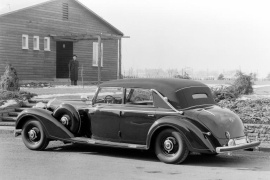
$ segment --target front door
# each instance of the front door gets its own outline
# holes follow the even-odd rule
[[[148,105],[126,105],[120,113],[121,113],[120,129],[122,142],[136,144],[146,144],[147,135],[151,126],[155,122],[156,118],[155,113],[156,115],[156,108],[152,106]]]
[[[58,43],[57,41],[56,54],[56,78],[69,78],[69,70],[68,65],[70,60],[72,59],[73,55],[73,42],[59,41]]]
[[[114,141],[120,141],[120,134],[119,130],[120,122],[120,110],[124,108],[122,103],[123,97],[123,88],[115,87],[102,87],[99,91],[97,96],[95,100],[94,108],[90,114],[91,118],[91,126],[92,134],[95,139]]]
[[[152,93],[149,89],[131,88],[127,88],[126,91],[126,99],[124,108],[120,111],[121,116],[120,129],[122,142],[136,144],[145,144],[146,142],[148,132],[153,123],[155,122],[156,118],[156,109],[153,104],[153,98]]]

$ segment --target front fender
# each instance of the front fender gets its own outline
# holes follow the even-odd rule
[[[215,151],[215,147],[214,146],[209,140],[211,137],[208,138],[204,133],[208,132],[210,130],[207,130],[204,126],[200,124],[199,125],[197,121],[194,121],[185,117],[173,116],[167,116],[155,121],[148,131],[147,140],[147,148],[149,148],[151,144],[151,143],[154,139],[155,135],[165,128],[171,128],[175,129],[180,132],[185,139],[185,140],[190,151],[198,152],[201,151],[209,151],[213,152]]]
[[[34,119],[39,121],[43,126],[46,134],[48,138],[53,139],[62,139],[71,138],[75,136],[70,132],[56,119],[52,116],[52,112],[49,111],[44,109],[34,108],[32,108],[30,109],[25,110],[21,113],[20,113],[17,119],[15,126],[15,130],[18,129],[22,129],[24,124],[30,119]]]

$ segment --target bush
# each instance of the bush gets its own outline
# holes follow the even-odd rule
[[[253,82],[253,76],[252,74],[248,75],[246,75],[239,71],[239,72],[236,73],[237,78],[231,86],[223,86],[211,88],[213,96],[216,102],[218,102],[221,100],[227,99],[228,100],[233,100],[237,99],[240,95],[253,93],[253,86],[252,88]]]
[[[215,102],[218,102],[225,99],[229,100],[233,100],[238,98],[239,97],[239,93],[236,91],[235,90],[233,86],[221,86],[219,87],[212,87],[210,88],[212,92]]]
[[[253,89],[252,85],[254,84],[253,79],[254,74],[253,76],[253,74],[247,75],[246,75],[240,71],[236,73],[236,75],[237,79],[234,81],[233,85],[235,89],[235,91],[236,91],[240,94],[247,94],[245,95],[253,93]]]
[[[270,99],[258,99],[254,100],[234,100],[236,101],[228,100],[223,100],[218,103],[218,105],[222,107],[227,108],[238,114],[241,119],[243,123],[258,124],[270,124],[270,110],[269,112],[270,106]]]
[[[1,79],[0,86],[2,90],[13,91],[19,91],[20,87],[19,89],[19,79],[17,75],[16,69],[10,64],[9,64],[5,67],[5,71],[3,76],[1,76]]]
[[[221,74],[218,76],[218,80],[224,80],[224,76],[225,75]]]
[[[10,91],[0,90],[0,100],[8,100],[12,99],[21,100],[28,100],[35,96],[37,96],[37,94],[32,93],[24,91]]]

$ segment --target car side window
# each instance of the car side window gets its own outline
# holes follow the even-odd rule
[[[100,104],[122,104],[123,94],[123,88],[119,87],[102,87],[99,91],[95,101],[95,103]]]
[[[153,99],[152,92],[148,89],[132,88],[127,88],[126,91],[126,104],[141,105],[146,105],[153,106]]]

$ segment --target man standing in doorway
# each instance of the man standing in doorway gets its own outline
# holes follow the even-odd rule
[[[73,58],[69,63],[69,76],[71,80],[71,85],[77,85],[78,75],[78,71],[79,63],[77,59],[76,61],[77,57],[74,53]]]

